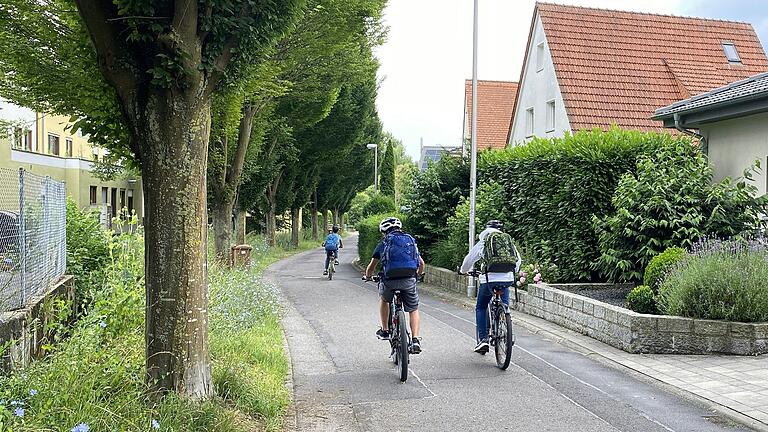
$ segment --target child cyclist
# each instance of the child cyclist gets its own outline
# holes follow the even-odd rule
[[[343,245],[341,237],[338,233],[339,231],[339,226],[334,224],[331,231],[328,235],[323,243],[326,252],[326,256],[323,275],[328,275],[328,266],[332,255],[337,266],[338,264],[338,254],[339,248],[343,248]]]

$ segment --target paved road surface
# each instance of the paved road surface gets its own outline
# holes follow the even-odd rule
[[[374,333],[378,326],[375,284],[363,282],[350,263],[356,253],[354,237],[341,252],[341,264],[333,281],[320,278],[325,253],[319,248],[272,265],[270,274],[280,286],[287,303],[285,328],[292,359],[296,418],[288,420],[300,431],[467,431],[485,429],[520,431],[578,431],[695,432],[749,430],[721,418],[712,411],[539,336],[516,326],[517,340],[513,355],[513,363],[507,371],[497,370],[492,355],[481,356],[472,352],[474,344],[474,312],[424,296],[421,301],[423,353],[411,359],[411,376],[405,384],[399,382],[394,364],[388,359],[389,345],[375,338]]]

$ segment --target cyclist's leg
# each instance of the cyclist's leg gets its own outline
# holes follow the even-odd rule
[[[389,327],[389,305],[394,295],[393,291],[388,289],[382,280],[379,284],[379,304],[380,320],[381,328],[386,331],[390,330]]]
[[[487,326],[488,318],[488,305],[490,302],[493,294],[488,283],[481,283],[478,291],[476,305],[476,324],[478,340],[483,340],[488,338],[488,330]]]
[[[327,252],[329,251],[326,251],[326,257],[325,261],[324,270],[327,270],[330,262],[331,256],[332,255]]]

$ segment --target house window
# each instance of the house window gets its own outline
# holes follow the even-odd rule
[[[526,109],[526,137],[529,137],[533,136],[534,132],[534,109],[533,107]]]
[[[28,151],[32,151],[33,147],[32,132],[31,130],[26,130],[25,137],[24,146],[24,150]]]
[[[722,45],[725,55],[729,63],[742,63],[739,55],[734,44],[730,42],[723,42]]]
[[[96,205],[97,203],[97,190],[98,192],[97,186],[90,186],[90,205]]]
[[[92,149],[93,161],[98,162],[99,160],[99,155],[98,148],[95,147]]]
[[[130,189],[127,192],[127,207],[128,215],[132,215],[134,210],[134,202],[133,191],[134,190]]]
[[[32,147],[32,131],[27,129],[23,129],[18,127],[14,128],[12,141],[12,145],[14,149],[21,149],[29,151]]]
[[[555,102],[556,101],[552,100],[547,102],[546,113],[546,131],[551,132],[555,130]]]
[[[48,134],[48,152],[49,154],[58,156],[60,153],[60,137],[56,135],[52,134]]]
[[[66,138],[65,141],[66,153],[66,157],[72,157],[73,155],[73,142],[72,138]]]
[[[542,41],[537,45],[536,50],[536,68],[537,72],[543,70],[544,66],[544,42]]]
[[[107,187],[102,187],[102,204],[107,205],[109,204],[108,200],[109,188]]]

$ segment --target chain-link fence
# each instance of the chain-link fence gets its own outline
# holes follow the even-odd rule
[[[65,273],[66,266],[66,192],[64,183],[21,170],[17,171],[0,168],[0,311],[8,311],[24,307],[32,297],[46,290]]]

